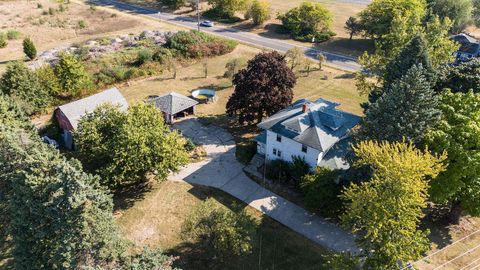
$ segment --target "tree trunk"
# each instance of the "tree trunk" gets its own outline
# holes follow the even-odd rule
[[[452,204],[449,215],[449,222],[452,224],[459,224],[461,216],[462,216],[463,212],[463,208],[460,203],[460,202],[457,201]]]
[[[353,37],[353,32],[351,32],[350,35],[349,41],[352,41]]]

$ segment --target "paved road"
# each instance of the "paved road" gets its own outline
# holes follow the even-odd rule
[[[195,143],[204,145],[208,157],[201,162],[189,164],[178,173],[168,177],[170,181],[184,181],[193,184],[215,187],[230,194],[302,235],[324,247],[339,252],[343,251],[358,252],[353,235],[294,204],[262,187],[245,175],[242,165],[235,158],[235,144],[231,135],[223,129],[211,125],[203,126],[196,118],[190,118],[174,124],[174,128],[181,130],[184,136],[191,138]]]
[[[361,67],[354,58],[342,55],[321,51],[311,47],[301,46],[276,39],[265,37],[255,34],[223,26],[216,26],[214,27],[202,27],[202,31],[203,31],[237,40],[244,43],[284,52],[296,46],[304,50],[306,56],[314,59],[317,54],[321,52],[326,56],[327,65],[349,71],[359,71]],[[169,13],[160,13],[156,10],[145,8],[115,0],[92,0],[89,1],[98,5],[111,6],[119,10],[140,14],[165,21],[185,27],[193,29],[197,29],[197,21],[187,16],[174,15]]]

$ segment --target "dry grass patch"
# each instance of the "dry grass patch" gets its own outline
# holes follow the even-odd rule
[[[195,254],[191,252],[195,247],[195,243],[184,243],[181,238],[181,226],[189,212],[204,200],[212,197],[219,205],[229,208],[234,204],[241,204],[238,200],[220,191],[214,189],[177,182],[164,182],[158,184],[154,184],[153,188],[135,201],[126,203],[130,207],[119,211],[117,220],[127,238],[134,242],[137,248],[147,245],[151,247],[160,247],[171,254],[181,256],[177,264],[183,269],[206,269],[201,265],[195,264]],[[265,216],[246,205],[248,213],[257,219],[259,226],[259,233],[263,236],[254,245],[254,250],[251,255],[231,258],[231,264],[227,269],[258,269],[260,261],[260,269],[320,269],[321,257],[326,251],[314,244],[309,240],[293,232],[289,229]],[[132,198],[128,196],[116,198],[117,205],[128,201]]]

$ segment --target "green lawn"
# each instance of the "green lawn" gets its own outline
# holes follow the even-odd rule
[[[181,258],[176,262],[177,266],[183,269],[208,269],[201,259],[202,252],[196,247],[196,243],[184,242],[180,238],[181,226],[188,213],[206,198],[213,198],[220,206],[231,207],[233,203],[244,205],[239,201],[220,190],[176,182],[166,182],[155,185],[151,191],[135,195],[128,193],[124,196],[117,196],[116,200],[118,221],[125,235],[134,242],[137,248],[146,245],[153,247],[160,247],[170,254],[177,255]],[[246,205],[248,213],[257,218],[259,237],[255,243],[253,253],[247,256],[237,257],[232,257],[225,269],[321,269],[322,255],[328,253],[310,241]]]

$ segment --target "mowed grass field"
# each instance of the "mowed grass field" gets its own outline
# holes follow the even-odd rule
[[[195,260],[195,253],[198,259],[198,248],[195,243],[185,242],[181,239],[181,227],[187,215],[202,201],[212,197],[219,206],[230,208],[233,203],[239,203],[236,199],[220,191],[214,189],[177,182],[164,182],[155,184],[151,190],[141,195],[137,200],[131,200],[130,194],[127,199],[117,197],[117,220],[126,236],[138,247],[144,246],[159,247],[170,254],[180,257],[176,264],[183,269],[211,269]],[[322,269],[322,255],[327,254],[327,252],[310,241],[271,219],[261,214],[252,208],[245,206],[248,213],[257,219],[259,236],[253,244],[253,252],[249,255],[230,258],[226,269],[314,269]]]

